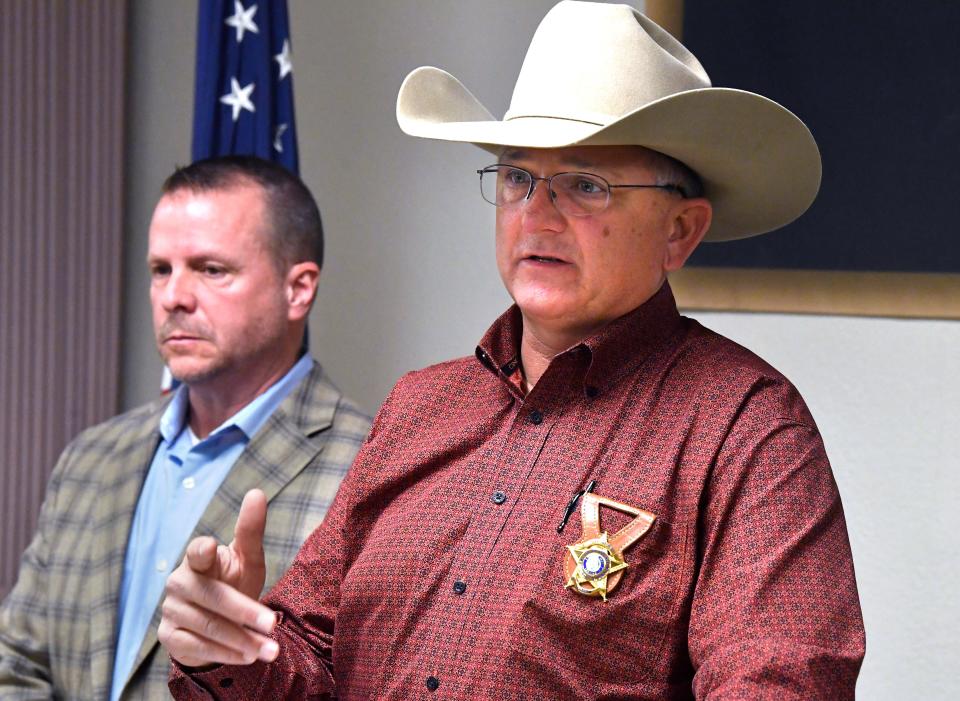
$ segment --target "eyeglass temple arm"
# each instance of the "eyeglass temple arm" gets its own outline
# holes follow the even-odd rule
[[[674,184],[647,184],[643,185],[621,184],[615,185],[611,184],[607,186],[612,189],[615,188],[643,188],[662,189],[679,193],[682,197],[686,198],[687,194],[685,190],[682,186]]]

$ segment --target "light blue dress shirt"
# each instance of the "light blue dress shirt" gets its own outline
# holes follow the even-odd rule
[[[303,355],[286,375],[202,440],[196,438],[187,424],[188,386],[181,385],[160,420],[160,440],[141,492],[127,545],[118,614],[118,636],[110,701],[117,700],[128,677],[169,575],[176,566],[190,536],[215,493],[250,440],[287,396],[311,372],[313,361],[309,355]]]

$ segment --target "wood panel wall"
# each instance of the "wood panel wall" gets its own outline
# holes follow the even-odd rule
[[[14,584],[21,554],[32,535],[48,478],[61,449],[82,429],[114,414],[118,407],[122,242],[122,205],[126,0],[0,0],[0,597]]]

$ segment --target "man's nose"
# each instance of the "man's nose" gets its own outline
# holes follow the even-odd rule
[[[533,192],[520,204],[525,222],[528,228],[536,228],[541,229],[545,228],[559,230],[565,226],[565,219],[556,206],[555,199],[550,186],[553,184],[544,179],[536,179],[534,183]]]
[[[171,271],[165,283],[161,295],[161,303],[164,309],[169,312],[180,310],[190,312],[196,308],[196,299],[193,287],[193,281],[189,271]]]

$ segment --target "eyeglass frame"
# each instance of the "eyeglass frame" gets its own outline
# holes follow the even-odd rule
[[[566,175],[581,175],[596,179],[607,186],[607,199],[603,207],[594,212],[587,212],[583,214],[564,213],[570,216],[590,216],[605,211],[609,206],[612,196],[611,189],[661,189],[679,194],[682,198],[687,199],[687,193],[681,185],[673,184],[612,184],[600,175],[582,171],[567,171],[556,173],[547,177],[538,177],[525,168],[505,163],[496,163],[477,170],[481,183],[481,196],[484,201],[499,208],[511,208],[532,197],[538,182],[543,180],[547,185],[548,196],[555,204],[558,196],[552,188],[552,182],[555,177]],[[530,178],[529,188],[526,195],[509,203],[499,204],[492,202],[484,196],[482,184],[484,173],[498,173],[497,168],[508,168],[526,173]]]

